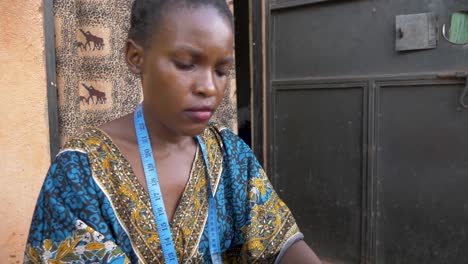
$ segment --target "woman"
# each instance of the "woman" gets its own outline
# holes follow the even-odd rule
[[[233,29],[232,16],[224,0],[176,0],[172,1],[136,0],[133,5],[131,23],[126,49],[126,60],[131,71],[140,76],[143,89],[144,101],[137,111],[100,127],[87,130],[82,136],[68,142],[52,164],[40,195],[31,227],[25,258],[26,263],[52,262],[151,263],[218,263],[222,262],[257,263],[319,263],[317,257],[305,243],[290,211],[273,190],[264,172],[247,146],[230,131],[208,122],[222,99],[232,65]]]

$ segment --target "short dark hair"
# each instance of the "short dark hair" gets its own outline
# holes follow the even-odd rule
[[[232,28],[234,27],[233,16],[225,0],[135,0],[133,3],[131,12],[130,27],[128,35],[128,38],[132,39],[141,45],[145,46],[149,45],[152,35],[161,19],[164,12],[171,8],[184,7],[193,8],[201,6],[211,6],[217,9],[220,14],[228,20]]]

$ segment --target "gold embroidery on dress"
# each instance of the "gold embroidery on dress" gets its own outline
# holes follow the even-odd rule
[[[109,137],[103,132],[97,129],[90,129],[85,134],[83,138],[71,141],[67,146],[76,149],[81,149],[88,153],[93,178],[108,198],[122,227],[126,230],[135,252],[143,262],[152,263],[162,263],[163,257],[155,222],[148,195],[136,178],[130,165]],[[263,170],[259,170],[259,175],[250,178],[248,196],[249,203],[254,204],[250,214],[251,222],[242,228],[245,243],[236,248],[230,248],[223,256],[223,261],[230,263],[272,263],[277,255],[288,239],[299,231],[292,214],[274,191],[268,199],[262,203],[259,202],[271,186]],[[176,249],[180,263],[203,263],[203,257],[198,248],[207,221],[208,209],[206,171],[204,160],[199,148],[192,166],[191,175],[174,215],[174,219],[170,223]],[[202,133],[202,139],[206,147],[210,172],[210,182],[213,192],[216,192],[222,174],[223,144],[217,127],[211,126]]]
[[[142,257],[146,262],[155,263],[162,263],[163,255],[150,202],[148,195],[136,178],[130,165],[109,137],[99,129],[91,129],[85,132],[84,137],[79,140],[71,140],[67,147],[81,147],[87,152],[91,167],[93,177],[109,199],[121,224],[128,234],[136,254]],[[198,247],[206,222],[208,211],[206,171],[202,154],[199,148],[193,164],[190,177],[170,225],[174,240],[175,246],[180,262],[198,259],[201,260],[203,256],[198,253]],[[210,174],[210,181],[214,190],[218,185],[222,169],[222,154],[217,134],[207,128],[201,137],[205,143],[209,154]]]

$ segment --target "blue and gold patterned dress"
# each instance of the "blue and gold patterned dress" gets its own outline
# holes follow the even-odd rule
[[[99,129],[89,129],[82,136],[68,142],[54,160],[47,175],[37,203],[31,226],[25,254],[25,263],[165,263],[148,194],[137,180],[129,164],[109,137]],[[179,263],[211,263],[207,227],[208,205],[207,180],[215,194],[218,226],[224,263],[273,263],[291,244],[303,238],[291,213],[274,191],[263,170],[246,144],[228,129],[221,129],[215,125],[210,125],[201,136],[206,146],[211,178],[207,179],[204,160],[199,147],[192,166],[190,177],[170,225]]]

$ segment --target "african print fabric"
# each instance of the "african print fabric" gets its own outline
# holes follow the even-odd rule
[[[72,139],[57,156],[51,166],[40,194],[32,222],[25,255],[25,263],[164,263],[163,254],[149,197],[135,176],[129,163],[109,137],[99,129],[88,129],[82,137]],[[220,129],[212,124],[203,132],[202,137],[206,147],[210,173],[208,179],[202,151],[198,148],[192,167],[189,179],[170,225],[179,263],[211,263],[207,227],[208,205],[208,184],[210,184],[215,196],[218,226],[223,263],[273,263],[281,250],[293,240],[302,238],[291,212],[274,191],[263,170],[246,144],[228,129]]]

